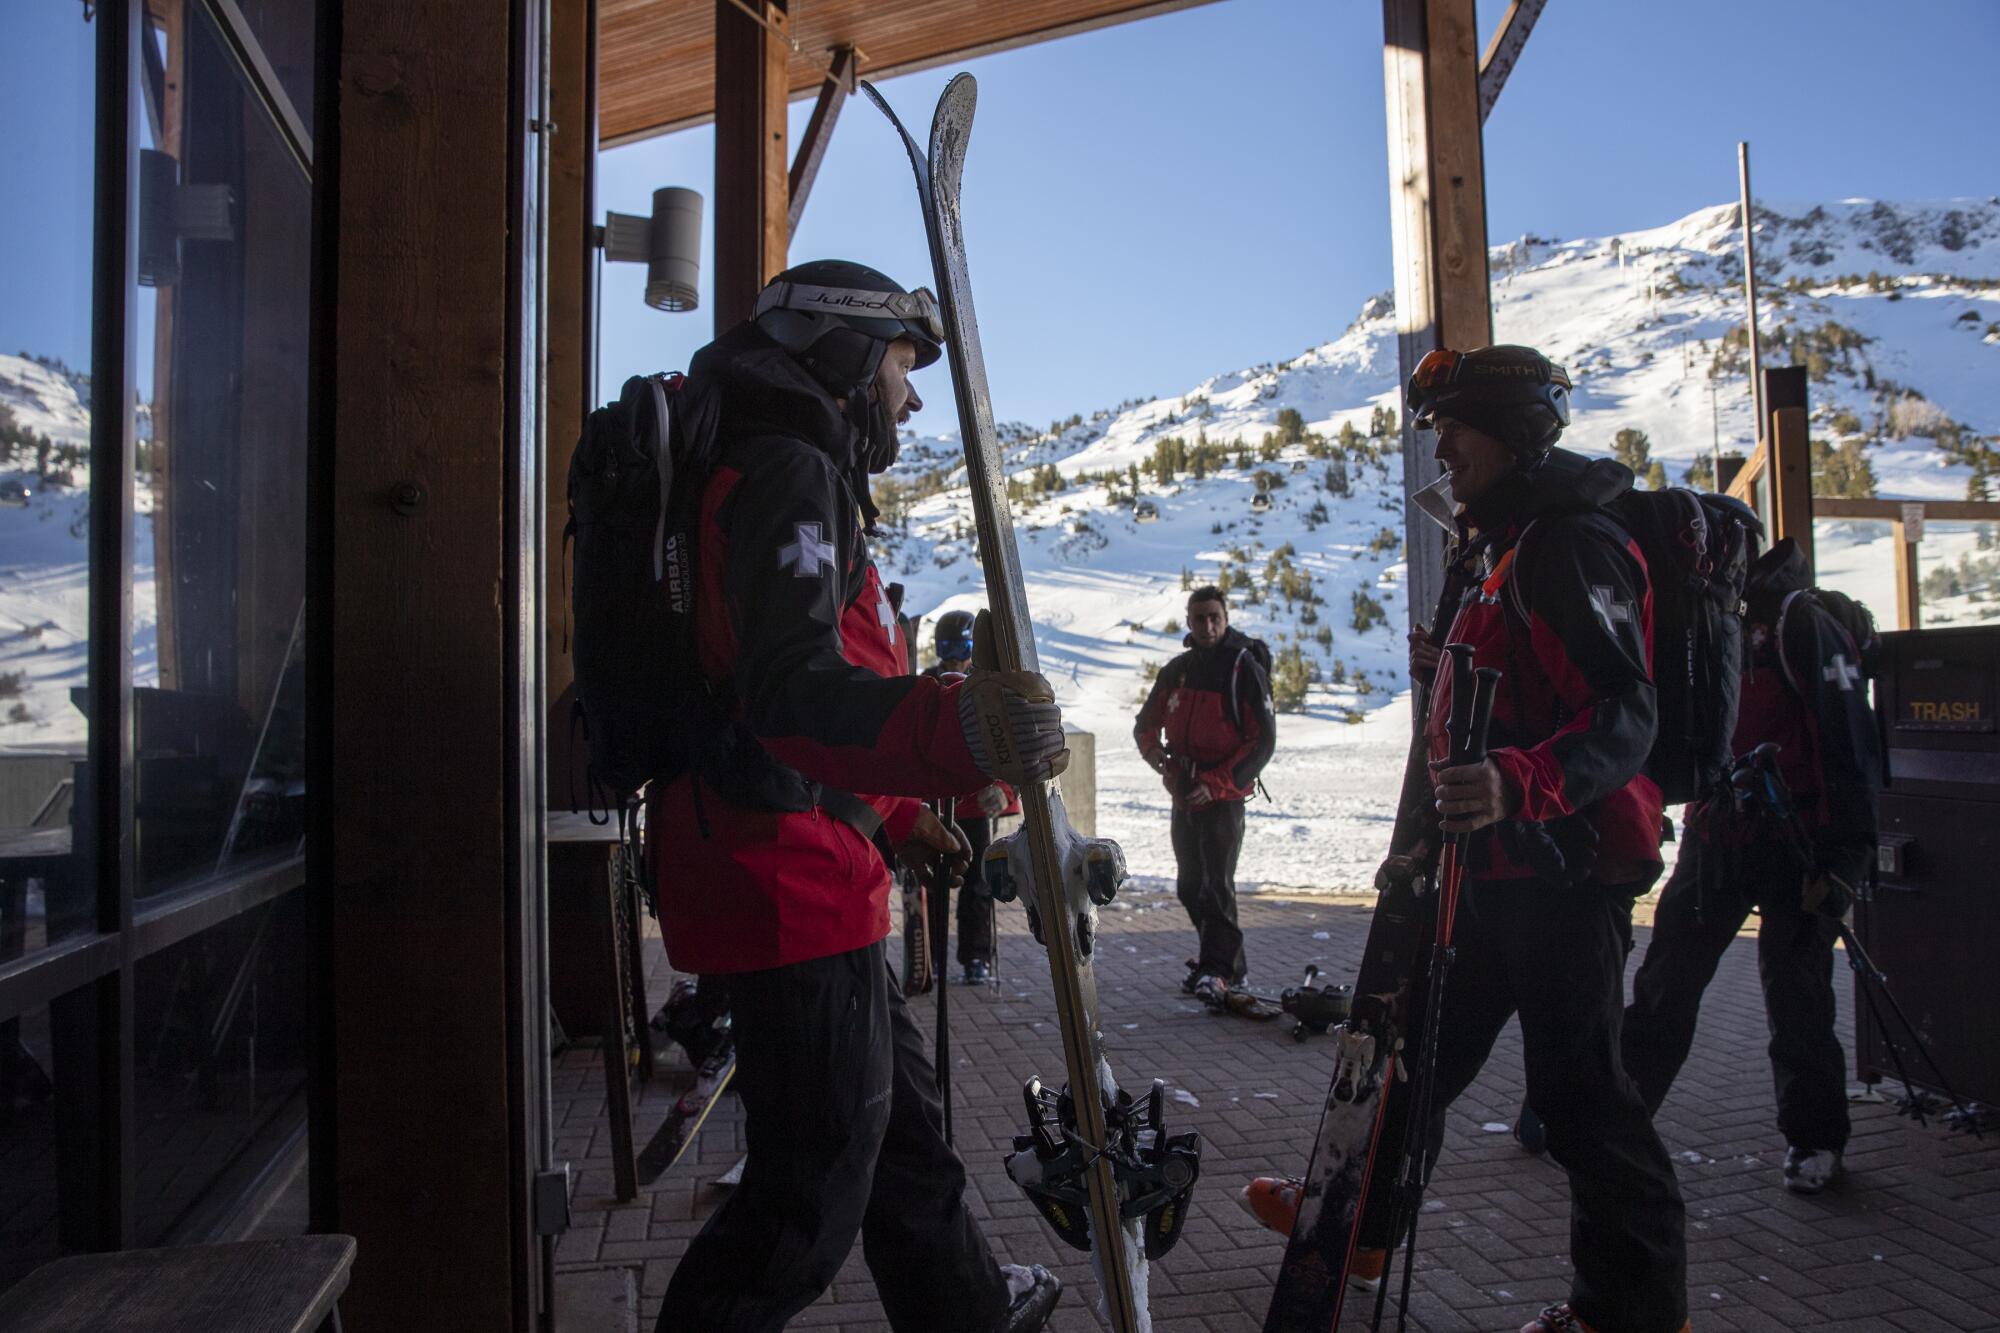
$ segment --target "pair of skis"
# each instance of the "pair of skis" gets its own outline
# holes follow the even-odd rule
[[[1074,833],[1054,784],[1042,781],[1021,788],[1024,829],[991,845],[985,857],[985,881],[998,902],[1028,888],[1030,926],[1049,954],[1068,1088],[1052,1093],[1031,1079],[1027,1087],[1028,1133],[1018,1138],[1007,1169],[1065,1240],[1090,1249],[1099,1279],[1103,1314],[1116,1333],[1148,1331],[1147,1264],[1175,1241],[1198,1167],[1198,1140],[1163,1133],[1161,1088],[1141,1103],[1122,1093],[1103,1054],[1093,963],[1097,907],[1109,901],[1124,878],[1123,856],[1114,844]],[[927,151],[918,145],[877,90],[864,81],[862,89],[894,126],[904,143],[914,172],[937,284],[990,612],[981,612],[976,635],[979,658],[999,669],[1038,671],[1038,660],[974,310],[963,235],[960,189],[976,103],[976,80],[962,73],[949,82],[935,110]]]
[[[1379,895],[1348,1016],[1332,1028],[1336,1062],[1301,1192],[1300,1205],[1264,1325],[1265,1333],[1326,1333],[1339,1323],[1373,1177],[1391,1189],[1386,1244],[1406,1236],[1401,1303],[1402,1318],[1407,1314],[1417,1218],[1431,1165],[1427,1131],[1435,1108],[1434,1062],[1443,989],[1450,972],[1466,836],[1450,835],[1435,868],[1413,854],[1430,826],[1426,726],[1429,700],[1420,688],[1389,859],[1378,877]],[[1483,759],[1498,670],[1473,668],[1470,645],[1447,644],[1452,688],[1448,729],[1454,766]],[[1377,1289],[1374,1322],[1379,1326],[1389,1285],[1386,1267]],[[1401,1135],[1384,1132],[1392,1122],[1400,1122]]]

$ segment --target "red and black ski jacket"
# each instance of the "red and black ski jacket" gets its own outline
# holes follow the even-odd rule
[[[1652,594],[1640,546],[1600,507],[1631,488],[1632,473],[1615,462],[1554,449],[1531,475],[1508,478],[1459,522],[1456,576],[1466,588],[1444,641],[1471,644],[1475,666],[1501,669],[1489,736],[1489,753],[1519,803],[1512,817],[1473,835],[1467,866],[1484,879],[1540,878],[1622,885],[1658,877],[1663,822],[1660,789],[1641,772],[1655,739],[1656,703],[1652,677]],[[1432,763],[1448,759],[1451,682],[1448,656],[1440,661],[1426,723]]]
[[[1215,800],[1243,802],[1253,793],[1258,777],[1275,750],[1275,723],[1268,673],[1269,651],[1262,643],[1231,627],[1213,648],[1194,648],[1191,636],[1183,640],[1189,648],[1161,669],[1135,722],[1134,737],[1147,762],[1162,773],[1180,769],[1186,780],[1172,796],[1175,809],[1184,808],[1186,796],[1199,783]]]
[[[1875,859],[1877,838],[1876,794],[1881,780],[1879,740],[1856,645],[1841,624],[1812,598],[1808,563],[1795,546],[1789,554],[1754,570],[1744,592],[1748,609],[1738,722],[1731,747],[1740,757],[1766,741],[1778,744],[1778,768],[1813,842],[1814,870],[1830,872],[1851,885],[1860,883]],[[1690,834],[1739,845],[1763,836],[1756,822],[1724,818],[1725,801],[1690,812]]]
[[[980,804],[979,791],[958,799],[954,806],[954,818],[959,820],[991,818]],[[1021,807],[1018,792],[1007,783],[995,779],[991,785],[999,787],[1005,797],[1006,803],[1000,813],[1000,817],[1021,815]],[[955,680],[962,677],[962,673],[948,672],[940,665],[933,665],[921,673],[926,676],[946,680]]]
[[[729,799],[693,775],[651,791],[647,830],[664,940],[675,968],[702,974],[764,969],[862,948],[888,934],[890,873],[867,835],[871,806],[892,843],[906,839],[921,807],[915,796],[973,791],[988,781],[973,763],[957,717],[955,687],[902,673],[886,594],[869,561],[857,495],[853,431],[834,403],[783,350],[746,324],[701,351],[691,370],[721,391],[719,461],[703,490],[696,580],[698,653],[703,684],[752,732],[767,764],[810,781],[790,785],[812,795],[800,808],[768,808]]]

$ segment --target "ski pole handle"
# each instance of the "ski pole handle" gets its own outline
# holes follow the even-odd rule
[[[1487,753],[1490,722],[1497,686],[1502,676],[1499,668],[1477,668],[1467,749],[1466,762],[1476,763],[1484,760]]]
[[[1468,754],[1475,695],[1474,650],[1471,645],[1463,643],[1448,643],[1443,650],[1450,658],[1452,690],[1447,726],[1447,733],[1451,763],[1456,766],[1469,762]]]

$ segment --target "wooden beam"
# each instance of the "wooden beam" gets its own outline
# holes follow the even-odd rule
[[[1404,382],[1424,354],[1440,344],[1466,350],[1492,342],[1485,217],[1483,155],[1479,109],[1476,17],[1472,0],[1383,0],[1385,74],[1399,362]],[[1444,541],[1442,532],[1412,504],[1406,511],[1410,622],[1426,621],[1442,585]],[[1405,491],[1413,494],[1439,476],[1429,440],[1404,423]]]
[[[1482,123],[1488,117],[1544,7],[1546,0],[1511,0],[1508,10],[1502,18],[1480,61],[1479,76],[1480,112]]]
[[[759,22],[734,0],[715,0],[717,97],[715,143],[715,328],[718,334],[747,318],[762,286],[785,267],[789,240],[786,71],[790,54],[787,7],[776,0],[742,0],[763,14]]]
[[[788,235],[796,231],[827,146],[847,97],[854,92],[858,70],[858,57],[854,47],[846,46],[835,51],[830,67],[789,172]]]
[[[827,53],[847,45],[865,52],[871,79],[877,82],[1207,4],[1214,0],[1006,0],[814,0],[793,13],[788,30],[797,44],[788,66],[789,99],[814,95],[823,80]],[[602,147],[613,147],[709,123],[715,118],[712,18],[708,6],[687,0],[604,0]]]
[[[529,397],[539,371],[536,234],[522,230],[539,105],[525,91],[538,67],[536,8],[509,0],[342,0],[329,21],[320,58],[315,245],[313,466],[318,484],[309,491],[310,611],[308,783],[314,792],[308,874],[327,908],[328,1019],[319,1148],[330,1147],[330,1206],[315,1213],[361,1243],[341,1312],[351,1329],[528,1329],[537,1281],[527,1227],[523,1131],[540,1125],[524,1099],[519,1007],[521,914],[539,873],[521,854],[523,723],[542,691],[532,648],[540,552],[523,528],[524,488],[536,482]]]
[[[1921,598],[1918,549],[1899,513],[1892,523],[1897,607],[1897,627],[1900,631],[1921,628]]]
[[[1786,537],[1793,538],[1811,570],[1813,566],[1813,551],[1810,445],[1807,405],[1807,374],[1804,367],[1782,367],[1764,371],[1764,397],[1770,420],[1768,475],[1773,543]]]
[[[1813,502],[1814,518],[1867,519],[1901,522],[1906,504],[1920,503],[1926,522],[1973,522],[2000,523],[2000,501],[1948,501],[1924,500],[1920,502],[1892,499],[1857,499],[1816,497]]]
[[[545,523],[545,694],[551,706],[569,685],[572,673],[566,638],[568,598],[562,535],[567,521],[567,473],[584,417],[590,409],[591,275],[594,253],[588,239],[594,219],[591,160],[594,155],[593,115],[588,87],[596,0],[552,0],[550,16],[550,68],[553,133],[550,148],[548,229]]]

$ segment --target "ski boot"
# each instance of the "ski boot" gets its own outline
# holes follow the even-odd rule
[[[1257,1177],[1238,1192],[1237,1199],[1241,1207],[1262,1225],[1282,1236],[1289,1237],[1295,1228],[1303,1189],[1303,1180],[1296,1177]]]
[[[1787,1151],[1782,1173],[1783,1186],[1790,1192],[1805,1195],[1818,1194],[1843,1174],[1843,1153],[1832,1150],[1811,1150],[1791,1145]]]
[[[1061,1280],[1040,1264],[1030,1266],[1018,1265],[1001,1265],[1001,1271],[1008,1284],[1010,1303],[1006,1316],[996,1333],[1036,1333],[1043,1328],[1052,1310],[1059,1301],[1063,1289]]]
[[[1520,1333],[1599,1333],[1595,1327],[1575,1314],[1567,1301],[1546,1307],[1532,1320],[1521,1328]],[[1691,1325],[1685,1320],[1677,1333],[1690,1333]]]
[[[712,984],[705,992],[695,978],[682,978],[674,982],[668,999],[649,1024],[652,1029],[663,1033],[683,1049],[690,1065],[698,1071],[722,1063],[734,1049],[731,1022],[722,987]]]
[[[1188,959],[1184,961],[1187,969],[1186,976],[1181,980],[1180,987],[1184,994],[1191,995],[1195,993],[1196,986],[1202,974],[1199,961],[1195,959]]]
[[[985,959],[973,959],[964,964],[963,975],[963,984],[969,986],[982,986],[994,984],[994,974],[992,965]]]
[[[1316,965],[1308,965],[1300,986],[1286,988],[1279,996],[1282,1010],[1294,1017],[1293,1038],[1302,1043],[1312,1035],[1323,1034],[1336,1024],[1345,1021],[1351,1009],[1352,987],[1347,985],[1331,985],[1320,981],[1321,974]]]

